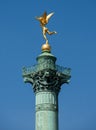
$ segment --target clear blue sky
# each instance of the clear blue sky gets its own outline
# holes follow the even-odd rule
[[[57,64],[66,67],[72,67],[72,76],[71,81],[69,85],[63,85],[61,91],[59,95],[59,126],[60,130],[96,130],[96,1],[94,0],[39,0],[0,0],[0,130],[34,130],[35,122],[35,96],[33,92],[32,88],[30,84],[24,84],[22,76],[22,66],[30,66],[36,64],[36,58],[41,52],[41,46],[44,41],[39,24],[39,22],[35,20],[35,16],[41,15],[44,11],[51,12],[55,12],[48,25],[50,30],[56,30],[59,34],[52,36],[48,36],[50,43],[52,47],[52,52],[57,58]]]

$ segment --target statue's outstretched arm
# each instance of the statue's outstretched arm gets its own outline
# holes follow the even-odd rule
[[[54,31],[50,32],[48,29],[47,32],[49,35],[56,34],[58,32]]]

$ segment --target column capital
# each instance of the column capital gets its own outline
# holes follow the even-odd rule
[[[34,92],[36,93],[42,91],[52,91],[58,93],[60,90],[62,84],[67,83],[68,83],[71,76],[70,73],[70,68],[61,67],[61,66],[55,64],[56,59],[57,58],[52,55],[52,54],[48,52],[45,52],[43,53],[37,57],[37,60],[38,64],[31,67],[26,67],[28,68],[24,67],[23,70],[23,77],[25,82],[28,82],[32,84]]]

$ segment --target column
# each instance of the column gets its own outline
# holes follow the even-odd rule
[[[54,92],[49,92],[45,91],[47,92],[40,92],[36,93],[36,123],[35,127],[36,125],[36,130],[58,130],[58,94],[57,94]]]

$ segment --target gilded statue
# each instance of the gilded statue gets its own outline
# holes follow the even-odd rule
[[[42,16],[38,17],[36,17],[37,21],[38,19],[40,23],[40,25],[42,28],[42,30],[43,36],[46,41],[46,43],[48,43],[48,39],[47,38],[46,33],[50,35],[58,33],[55,31],[50,32],[48,28],[47,29],[46,25],[49,21],[49,20],[53,15],[54,13],[53,12],[47,15],[47,13],[45,11],[44,14]]]

